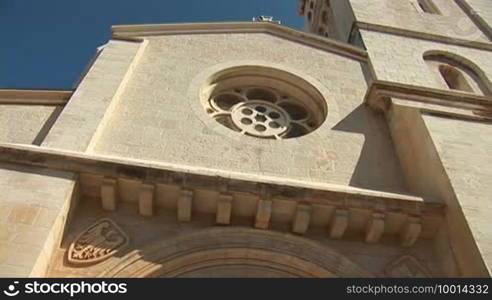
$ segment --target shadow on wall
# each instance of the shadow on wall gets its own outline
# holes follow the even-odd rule
[[[406,188],[401,167],[397,158],[390,134],[383,116],[372,111],[366,106],[363,103],[354,110],[331,129],[335,130],[360,134],[364,135],[364,144],[349,184],[350,186],[367,189],[404,194],[410,194]]]
[[[52,112],[48,119],[40,130],[39,132],[33,141],[32,144],[40,146],[46,137],[60,115],[64,108],[63,106],[59,106]]]
[[[0,162],[0,170],[5,170],[12,171],[16,173],[24,173],[30,175],[36,175],[49,177],[53,177],[61,179],[68,179],[66,180],[74,179],[74,173],[67,171],[63,171],[32,166],[19,165],[14,163]],[[22,181],[16,181],[16,184],[22,184]],[[26,178],[26,181],[29,181],[29,178]]]

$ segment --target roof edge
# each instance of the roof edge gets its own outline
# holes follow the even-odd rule
[[[203,34],[212,33],[268,33],[311,46],[350,57],[354,59],[366,61],[368,56],[366,51],[351,45],[309,33],[304,32],[284,26],[266,22],[218,22],[216,23],[180,23],[158,24],[126,25],[115,25],[111,27],[113,39],[132,38],[148,36],[194,33],[199,33]]]
[[[51,105],[61,105],[66,103],[71,97],[74,92],[73,90],[59,90],[27,89],[10,89],[0,88],[0,104],[20,104]]]

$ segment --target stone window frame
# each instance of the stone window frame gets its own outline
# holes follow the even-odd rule
[[[441,75],[450,89],[463,91],[468,92],[475,92],[471,86],[461,71],[460,71],[454,67],[449,65],[441,64],[438,69]]]
[[[264,139],[282,140],[301,137],[314,131],[320,127],[326,119],[328,109],[326,100],[317,89],[308,82],[283,70],[262,66],[249,66],[245,65],[227,69],[220,71],[207,80],[206,84],[201,87],[200,100],[207,114],[218,123],[231,130],[246,136]],[[299,117],[299,111],[305,112]],[[263,130],[252,130],[257,127]],[[259,112],[258,107],[264,110]],[[271,127],[274,122],[276,126]]]
[[[424,53],[423,59],[435,76],[437,82],[439,82],[442,88],[461,92],[470,93],[487,96],[492,95],[492,84],[487,77],[483,70],[470,60],[456,54],[450,52],[437,50],[431,50]]]
[[[304,71],[283,63],[275,63],[270,61],[254,59],[237,59],[210,65],[194,76],[190,81],[186,94],[189,99],[196,99],[189,102],[190,112],[196,118],[204,125],[204,132],[216,136],[220,136],[238,142],[245,142],[249,145],[254,146],[263,146],[267,144],[276,145],[281,144],[292,145],[296,145],[301,142],[314,142],[322,139],[329,138],[330,130],[339,123],[341,116],[339,104],[336,98],[337,93],[330,81],[320,81],[319,79]],[[321,126],[309,134],[299,138],[295,138],[279,140],[272,140],[246,136],[232,130],[220,124],[209,115],[204,108],[203,100],[207,98],[207,89],[216,77],[227,70],[233,70],[236,68],[244,68],[245,66],[249,68],[254,68],[259,67],[265,70],[273,69],[282,72],[286,75],[288,82],[297,82],[299,78],[305,84],[306,92],[323,100],[322,109],[326,110],[326,114],[325,119]]]
[[[414,5],[415,9],[421,13],[432,14],[438,15],[442,15],[442,14],[438,7],[434,2],[433,0],[413,0],[412,3]]]

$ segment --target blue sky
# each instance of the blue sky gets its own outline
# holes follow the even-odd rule
[[[2,40],[0,44],[0,88],[13,88],[70,89],[95,52],[96,48],[106,42],[109,37],[111,25],[122,24],[166,23],[183,22],[249,21],[256,15],[272,15],[281,20],[283,25],[301,29],[304,21],[297,14],[298,0],[0,0],[0,32]]]

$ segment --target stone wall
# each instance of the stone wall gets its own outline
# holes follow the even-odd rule
[[[490,123],[485,123],[444,118],[426,115],[423,118],[431,136],[459,203],[459,207],[467,221],[467,230],[471,231],[477,247],[490,274],[492,266],[492,226],[490,226],[490,215],[492,211],[492,170],[487,166],[492,166],[492,133],[490,129]]]
[[[43,146],[83,152],[89,148],[92,140],[97,133],[99,127],[103,126],[106,114],[111,114],[112,107],[118,101],[118,97],[127,75],[131,71],[131,67],[140,48],[141,42],[117,41],[115,40],[108,43],[79,85],[68,103],[59,117],[43,143]]]
[[[2,104],[4,105],[0,105],[0,142],[9,143],[40,144],[50,127],[51,123],[55,120],[61,109],[56,106],[26,105]]]
[[[0,185],[2,192],[0,215],[1,219],[0,234],[0,276],[9,277],[45,276],[48,264],[55,249],[59,247],[68,215],[75,210],[75,204],[78,196],[77,177],[74,173],[49,170],[41,170],[13,165],[0,165]],[[111,105],[117,102],[120,85],[124,84],[125,78],[141,45],[139,41],[112,41],[98,58],[78,87],[75,93],[61,113],[53,106],[38,106],[2,105],[0,113],[0,121],[3,125],[0,134],[0,142],[23,143],[33,143],[47,147],[84,152],[90,147],[91,141],[97,133],[98,128],[104,124],[105,116],[111,112]],[[48,120],[53,113],[53,118]]]
[[[235,253],[231,247],[250,249],[249,258],[253,258],[255,250],[261,250],[274,256],[265,259],[262,266],[272,266],[282,252],[298,252],[295,256],[304,257],[304,268],[315,262],[320,266],[327,265],[327,270],[335,276],[369,276],[384,277],[396,274],[403,277],[410,276],[431,276],[444,277],[449,275],[442,272],[436,263],[439,253],[434,252],[432,242],[428,240],[421,240],[412,248],[401,248],[396,238],[385,239],[383,243],[369,244],[359,241],[347,239],[341,241],[328,238],[326,230],[321,228],[312,228],[303,236],[285,233],[290,228],[281,222],[271,222],[269,230],[251,229],[251,220],[234,216],[229,226],[217,226],[214,214],[194,214],[192,222],[177,222],[175,212],[160,209],[151,217],[145,217],[138,214],[135,204],[127,203],[120,204],[116,212],[108,212],[101,209],[99,199],[88,197],[82,199],[61,247],[56,253],[49,274],[53,277],[146,276],[146,271],[141,267],[149,264],[154,266],[154,270],[158,271],[161,264],[169,263],[169,269],[161,268],[160,272],[168,272],[173,268],[183,268],[203,264],[212,259],[215,251],[229,251],[227,255],[221,255],[217,260],[219,265],[225,269],[227,265],[221,264],[220,260],[234,257]],[[102,218],[111,218],[129,237],[131,244],[103,262],[82,267],[66,262],[67,253],[71,243],[87,228]],[[194,276],[210,277],[215,276],[252,276],[279,275],[274,273],[256,273],[248,271],[248,254],[243,259],[243,266],[238,267],[232,274],[216,268],[213,273],[203,267],[205,273],[195,273]],[[398,269],[398,265],[392,268],[397,260],[409,257],[417,264],[409,264],[407,271]],[[196,257],[186,265],[180,257],[191,253]],[[160,262],[170,250],[174,255]],[[220,244],[204,244],[220,238]],[[313,254],[313,248],[320,249],[321,253]],[[279,241],[286,243],[281,248],[278,244]],[[295,261],[291,260],[292,266],[295,267]],[[354,269],[353,264],[359,267]]]
[[[228,34],[201,34],[148,37],[149,43],[126,86],[119,103],[108,121],[111,125],[104,128],[99,139],[95,142],[94,153],[105,155],[164,162],[193,167],[201,167],[242,173],[267,175],[273,178],[288,178],[310,182],[332,183],[388,191],[405,191],[397,161],[383,119],[362,104],[367,88],[360,61],[334,54],[269,34],[255,33]],[[206,83],[207,76],[224,69],[244,65],[257,65],[275,68],[292,73],[306,80],[320,90],[327,102],[328,112],[326,121],[312,133],[299,138],[284,140],[267,140],[240,135],[218,124],[208,116],[200,103],[199,88]]]
[[[425,33],[451,37],[455,38],[486,42],[489,40],[484,33],[480,31],[477,27],[455,1],[447,0],[433,0],[436,5],[442,14],[432,14],[420,12],[416,6],[415,1],[393,0],[381,0],[377,1],[359,0],[350,0],[357,21],[367,23],[391,27]]]
[[[466,1],[478,14],[480,16],[485,20],[486,20],[488,24],[492,25],[492,9],[490,5],[490,2],[486,0],[466,0]]]
[[[0,188],[2,195],[0,202],[0,277],[13,277],[44,276],[54,250],[59,246],[72,199],[75,182],[73,174],[69,173],[50,170],[44,170],[1,163],[0,168]]]
[[[341,1],[331,1],[331,6],[334,13],[334,20],[339,33],[340,40],[344,42],[348,42],[352,29],[354,20],[354,15],[349,1]]]
[[[443,88],[442,84],[436,80],[436,78],[425,62],[423,56],[426,51],[437,50],[447,52],[464,57],[480,67],[485,73],[489,79],[492,78],[492,60],[490,59],[491,51],[461,46],[442,43],[434,41],[420,40],[402,36],[387,34],[371,31],[361,30],[361,34],[372,62],[376,75],[377,79],[382,80],[418,86],[437,88]]]
[[[492,33],[492,8],[490,4],[490,1],[486,0],[461,0],[463,1],[467,4],[475,11],[477,15],[481,20],[478,21],[483,22],[484,27],[489,30],[490,33]]]

